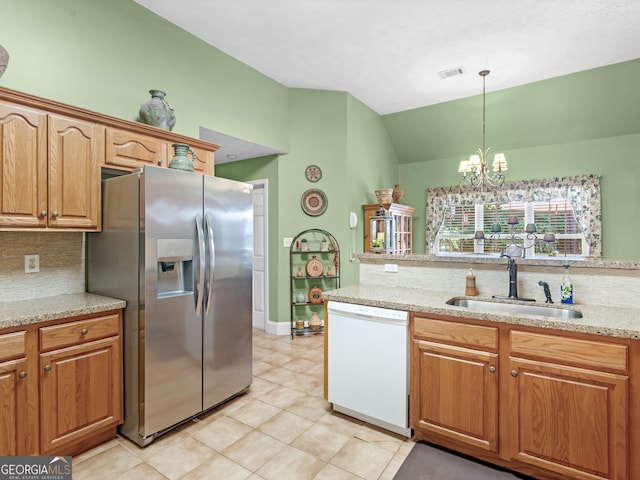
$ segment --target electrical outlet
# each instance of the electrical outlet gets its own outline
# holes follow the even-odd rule
[[[291,244],[293,240],[293,238],[289,237],[283,237],[283,247],[290,247]]]
[[[384,267],[384,271],[386,272],[397,273],[398,271],[398,265],[396,264],[385,264]]]
[[[39,264],[39,255],[25,255],[24,259],[25,261],[25,273],[37,273],[40,271]]]

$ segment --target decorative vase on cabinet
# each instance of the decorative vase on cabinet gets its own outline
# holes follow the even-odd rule
[[[403,190],[399,184],[395,184],[393,189],[393,193],[392,194],[394,203],[398,203],[399,204],[402,199],[404,195],[404,191]]]
[[[196,153],[191,149],[189,145],[183,144],[173,144],[172,147],[174,147],[175,155],[169,164],[169,168],[181,170],[190,172],[194,172],[194,163],[197,159]],[[188,154],[191,153],[191,159],[189,159]]]
[[[166,93],[160,90],[148,90],[152,97],[152,98],[143,104],[141,105],[139,113],[141,121],[146,124],[171,131],[175,124],[176,119],[173,108],[164,100]]]

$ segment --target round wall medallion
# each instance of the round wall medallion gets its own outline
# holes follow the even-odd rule
[[[306,167],[305,173],[305,177],[311,182],[316,182],[320,180],[322,176],[322,172],[320,168],[316,165],[310,165]]]
[[[320,189],[309,189],[303,193],[301,200],[301,207],[306,214],[312,216],[318,216],[324,213],[327,207],[327,197]]]

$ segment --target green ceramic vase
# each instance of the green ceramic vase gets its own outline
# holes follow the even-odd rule
[[[167,94],[160,90],[148,90],[152,97],[150,100],[141,105],[139,113],[141,121],[146,124],[171,131],[175,124],[176,119],[174,111],[164,98]]]

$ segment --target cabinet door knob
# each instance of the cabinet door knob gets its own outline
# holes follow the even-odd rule
[[[518,376],[518,372],[516,370],[512,370],[511,372],[511,376],[515,378],[516,377]]]
[[[49,372],[51,369],[51,365],[45,365],[44,367],[44,371],[47,372]]]
[[[157,163],[160,167],[162,164],[162,159],[158,159],[157,162]]]
[[[45,217],[47,216],[47,212],[46,210],[42,210],[40,213],[40,217]]]
[[[52,214],[53,217],[58,217],[59,215],[60,214],[56,211],[55,210]]]
[[[496,371],[496,367],[494,366],[490,366],[489,368],[489,372],[491,373],[495,373]]]
[[[26,377],[27,376],[27,372],[25,371],[21,371],[18,376],[20,377],[18,378],[22,378],[21,379]]]
[[[88,333],[88,329],[85,328],[81,330],[81,334],[84,335],[86,335]]]

